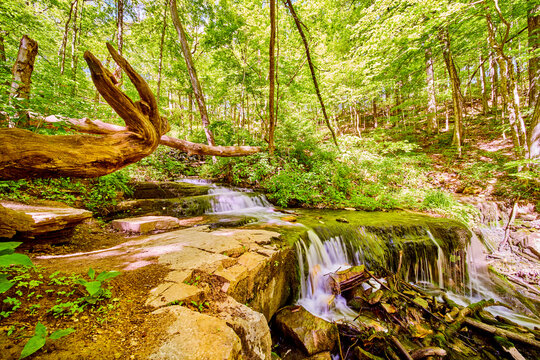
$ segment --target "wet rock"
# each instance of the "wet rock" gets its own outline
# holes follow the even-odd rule
[[[72,229],[83,221],[92,217],[92,213],[86,210],[69,207],[36,206],[7,201],[0,201],[0,237],[11,237],[18,232],[25,237],[32,237],[60,231]]]
[[[135,184],[133,193],[131,197],[134,199],[157,199],[189,197],[208,194],[209,186],[207,185],[200,185],[181,182],[142,182]]]
[[[336,221],[342,223],[350,223],[348,222],[350,221],[345,218],[336,218]]]
[[[211,203],[212,196],[208,195],[197,196],[181,198],[163,199],[142,199],[123,201],[117,204],[111,211],[109,216],[114,217],[124,216],[151,215],[172,216],[177,217],[194,216],[198,216],[203,214],[212,208]]]
[[[183,226],[180,220],[174,217],[166,216],[144,216],[142,217],[138,217],[114,220],[111,223],[112,227],[117,230],[127,232],[143,234],[155,231],[166,230],[171,230]]]
[[[338,333],[337,326],[313,315],[302,307],[294,306],[289,306],[282,309],[276,314],[275,323],[283,335],[291,339],[295,344],[303,349],[310,356],[321,352],[330,351],[334,349],[336,345]]]
[[[257,218],[248,216],[209,216],[209,218],[206,222],[210,228],[214,229],[221,228],[227,228],[240,227],[257,221]]]
[[[240,339],[237,335],[227,324],[224,320],[213,317],[193,311],[181,306],[170,306],[155,311],[154,314],[163,314],[172,319],[172,322],[165,331],[167,338],[149,358],[153,360],[167,360],[171,359],[184,360],[198,360],[202,359],[213,360],[231,360],[242,359],[242,345]]]
[[[281,220],[288,222],[296,222],[297,220],[298,219],[294,216],[290,215],[291,216],[286,216],[281,218]]]
[[[229,296],[225,301],[217,304],[218,312],[215,316],[225,321],[229,327],[233,329],[240,339],[242,344],[242,354],[244,359],[261,360],[270,359],[271,355],[272,341],[269,328],[266,319],[262,314],[255,311],[244,305],[239,303]]]

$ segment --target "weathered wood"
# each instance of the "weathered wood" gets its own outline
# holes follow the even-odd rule
[[[212,146],[204,144],[189,142],[190,141],[170,137],[163,134],[160,139],[160,144],[174,148],[192,155],[204,155],[224,157],[247,156],[260,152],[262,148],[253,146]],[[113,134],[127,130],[124,127],[103,122],[99,120],[91,120],[87,118],[80,119],[64,118],[59,118],[54,116],[50,116],[41,120],[50,123],[57,123],[61,122],[76,131],[92,134]]]
[[[21,40],[18,55],[12,69],[13,80],[11,86],[11,96],[15,98],[28,99],[30,94],[31,76],[33,69],[35,60],[38,50],[38,46],[37,42],[26,35],[24,35]]]
[[[362,264],[361,266],[357,266],[341,271],[335,273],[330,276],[330,286],[334,294],[339,294],[345,291],[351,290],[367,280],[370,276],[366,272],[365,268]]]
[[[54,136],[41,135],[22,129],[0,129],[0,141],[3,145],[0,149],[0,180],[45,177],[96,177],[108,174],[137,161],[151,154],[159,144],[159,138],[167,129],[166,120],[160,117],[155,98],[143,78],[137,74],[125,59],[119,55],[111,45],[106,44],[113,58],[129,77],[141,97],[140,101],[134,102],[117,87],[110,72],[88,51],[83,55],[89,66],[93,82],[100,93],[113,109],[126,123],[125,130],[109,135],[101,136],[80,135]]]
[[[472,326],[476,328],[492,334],[502,336],[508,339],[521,342],[521,343],[536,347],[538,349],[540,349],[540,342],[534,339],[521,334],[516,333],[511,331],[486,324],[468,317],[464,321],[465,324]]]
[[[432,356],[443,357],[447,355],[447,353],[444,349],[436,347],[426,347],[424,348],[417,349],[413,351],[412,351],[410,355],[412,359],[417,360]]]

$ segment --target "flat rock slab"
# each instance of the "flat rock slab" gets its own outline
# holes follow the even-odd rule
[[[72,228],[84,220],[92,217],[92,213],[86,210],[69,207],[60,207],[36,206],[7,201],[0,201],[0,206],[6,209],[1,213],[2,217],[1,222],[5,223],[12,231],[24,233],[25,236],[29,236],[42,235],[47,233]],[[9,216],[8,212],[17,216]],[[3,216],[5,211],[8,216]]]
[[[168,216],[144,216],[138,217],[114,220],[110,223],[114,229],[121,231],[133,233],[143,234],[155,231],[170,230],[183,226],[183,222],[174,217]]]
[[[210,187],[209,185],[201,185],[182,182],[142,182],[134,185],[134,190],[132,198],[137,199],[153,199],[176,198],[193,196],[204,195],[208,194]]]

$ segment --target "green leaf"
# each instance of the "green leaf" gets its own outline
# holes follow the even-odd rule
[[[47,334],[47,330],[45,326],[40,322],[38,322],[35,329],[35,334],[36,336],[40,336],[44,338],[45,338]]]
[[[94,296],[96,295],[102,290],[101,285],[102,284],[101,281],[94,281],[92,282],[88,282],[84,284],[85,287],[90,296]]]
[[[95,272],[93,268],[89,268],[88,272],[88,276],[89,276],[91,280],[94,280],[95,274]]]
[[[4,255],[0,256],[0,267],[4,266],[17,265],[33,266],[32,262],[28,256],[23,254],[13,253],[12,254]]]
[[[22,351],[19,359],[27,357],[31,355],[40,349],[45,345],[46,339],[46,335],[47,331],[45,326],[39,322],[37,323],[35,331],[35,335],[31,337],[25,345]]]
[[[0,294],[5,292],[9,290],[14,284],[14,283],[8,280],[6,274],[0,274]]]
[[[429,305],[427,301],[424,299],[420,297],[417,297],[413,299],[413,302],[422,307],[425,309],[428,309]]]
[[[105,281],[113,278],[117,276],[122,274],[121,272],[117,271],[105,271],[101,273],[100,273],[96,279],[98,281]]]
[[[76,331],[75,329],[71,328],[66,328],[68,329],[57,330],[53,332],[50,336],[50,339],[56,340],[68,335]]]
[[[13,253],[15,248],[19,246],[23,242],[0,242],[0,255],[11,254]]]

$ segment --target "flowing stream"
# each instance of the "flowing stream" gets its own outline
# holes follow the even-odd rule
[[[383,268],[394,272],[399,270],[405,280],[435,295],[441,295],[443,291],[453,300],[462,305],[489,298],[515,306],[510,299],[500,295],[496,292],[485,262],[486,247],[475,234],[467,231],[465,227],[450,220],[431,218],[427,216],[399,212],[393,213],[369,213],[350,211],[299,210],[298,223],[293,224],[281,219],[287,215],[275,210],[265,196],[245,189],[234,189],[191,179],[189,183],[210,185],[211,207],[206,213],[212,214],[252,216],[260,223],[276,225],[301,226],[305,228],[305,235],[295,243],[300,272],[300,296],[297,302],[313,314],[330,321],[353,318],[358,314],[348,307],[345,299],[339,295],[333,295],[328,283],[329,274],[357,265],[363,265],[372,270]],[[496,315],[501,315],[525,326],[540,326],[540,321],[502,307],[489,307],[489,311]],[[485,228],[484,238],[492,242],[499,232]],[[456,238],[457,229],[468,234],[460,239]],[[369,286],[378,289],[381,285],[372,279]]]

